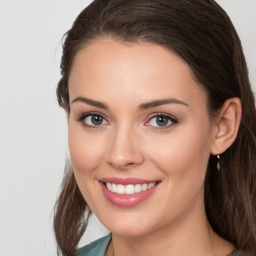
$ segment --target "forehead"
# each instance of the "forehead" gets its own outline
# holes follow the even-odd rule
[[[96,94],[98,100],[104,100],[104,96],[120,97],[131,96],[141,99],[153,100],[157,98],[176,97],[189,102],[193,96],[206,99],[206,95],[201,86],[198,85],[188,64],[175,54],[165,48],[158,45],[143,42],[135,43],[123,43],[107,38],[96,41],[90,45],[79,51],[75,57],[69,80],[70,96],[71,99],[79,96],[85,96],[95,98]]]

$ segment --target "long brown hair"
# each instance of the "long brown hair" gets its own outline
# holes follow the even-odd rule
[[[72,27],[65,35],[61,65],[61,78],[58,84],[57,93],[59,105],[69,112],[69,98],[68,83],[70,71],[75,57],[78,51],[95,40],[104,37],[111,37],[115,40],[130,42],[148,42],[162,46],[174,52],[187,62],[197,80],[207,91],[209,115],[214,115],[222,106],[225,100],[232,97],[240,97],[242,104],[242,118],[237,138],[233,144],[222,156],[220,160],[221,171],[219,173],[216,167],[217,161],[216,157],[210,156],[205,182],[205,204],[208,220],[215,232],[225,239],[231,242],[238,248],[246,252],[256,255],[256,114],[254,97],[248,77],[248,70],[239,38],[233,25],[225,11],[216,3],[212,0],[128,0],[95,0],[87,8],[82,11],[75,21]],[[75,255],[77,245],[86,228],[90,211],[79,190],[72,171],[72,166],[68,166],[63,183],[61,192],[55,208],[54,228],[59,252],[66,256],[71,256]]]

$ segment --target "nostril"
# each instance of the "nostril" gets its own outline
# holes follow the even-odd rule
[[[138,165],[136,163],[130,162],[131,163],[127,163],[126,166]]]

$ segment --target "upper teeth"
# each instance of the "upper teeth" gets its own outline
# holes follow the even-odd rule
[[[156,185],[156,182],[151,183],[138,184],[132,185],[133,184],[126,185],[110,183],[106,183],[107,189],[112,192],[114,193],[121,194],[132,194],[139,193],[143,191],[145,191],[152,188]]]

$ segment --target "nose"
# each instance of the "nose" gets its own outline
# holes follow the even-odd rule
[[[118,170],[126,170],[142,164],[144,160],[143,152],[140,148],[138,139],[132,130],[127,127],[123,126],[112,132],[112,136],[110,136],[107,157],[107,163],[113,167]]]

